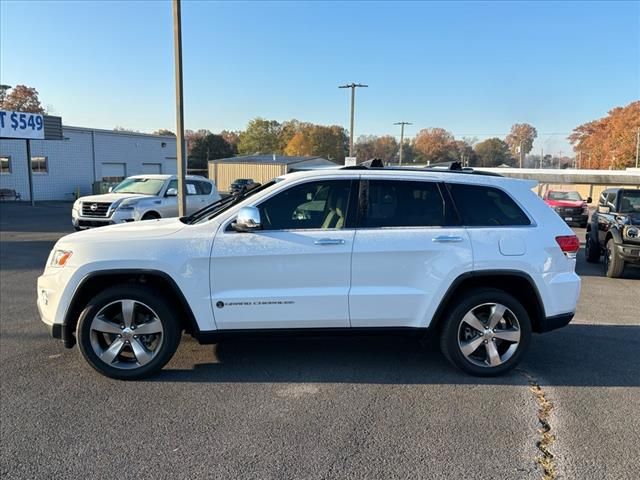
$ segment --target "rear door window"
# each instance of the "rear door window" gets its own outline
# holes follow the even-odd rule
[[[508,194],[497,188],[479,185],[473,185],[450,183],[448,187],[464,226],[519,226],[530,225],[531,221],[523,211]]]
[[[365,213],[360,225],[364,228],[409,227],[421,227],[442,226],[448,224],[444,199],[436,182],[420,181],[384,180],[369,180],[366,189],[368,193]]]

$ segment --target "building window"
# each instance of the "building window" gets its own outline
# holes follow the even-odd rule
[[[11,172],[11,157],[9,156],[0,156],[0,174],[10,174]]]
[[[48,174],[48,157],[32,157],[32,172],[36,174]]]

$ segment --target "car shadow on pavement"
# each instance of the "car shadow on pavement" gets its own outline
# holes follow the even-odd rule
[[[148,381],[157,382],[258,383],[308,383],[405,384],[525,385],[528,381],[523,371],[535,379],[541,385],[586,386],[640,386],[640,326],[576,325],[542,335],[534,335],[531,348],[518,369],[503,376],[488,378],[472,377],[456,370],[443,357],[435,346],[421,347],[415,338],[394,336],[325,337],[272,337],[227,339],[214,346],[200,346],[193,340],[186,337],[174,361],[159,374]],[[198,363],[203,355],[210,356],[211,362]]]

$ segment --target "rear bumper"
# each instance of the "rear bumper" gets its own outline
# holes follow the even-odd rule
[[[543,318],[540,323],[538,331],[541,333],[547,332],[558,329],[564,327],[570,323],[576,313],[574,312],[567,313]]]

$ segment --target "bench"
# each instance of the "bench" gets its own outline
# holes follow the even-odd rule
[[[4,199],[13,198],[15,202],[16,201],[21,199],[21,194],[16,191],[12,189],[0,189],[0,200],[6,200]]]

